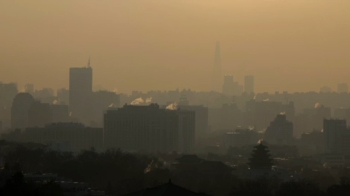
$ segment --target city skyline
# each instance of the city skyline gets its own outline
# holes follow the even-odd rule
[[[170,1],[164,2],[155,0],[150,3],[146,1],[114,1],[99,3],[92,1],[79,1],[63,3],[59,1],[48,3],[38,0],[33,0],[38,3],[15,1],[4,1],[0,3],[2,30],[0,57],[0,77],[3,82],[18,82],[19,86],[23,86],[27,83],[33,83],[37,88],[50,87],[57,88],[68,87],[68,68],[86,65],[87,58],[91,55],[91,64],[95,71],[95,85],[104,87],[109,90],[116,89],[120,92],[175,89],[189,88],[199,91],[208,91],[211,87],[211,73],[213,64],[215,41],[221,41],[222,74],[232,74],[241,83],[245,75],[254,75],[256,79],[256,92],[295,91],[318,91],[321,86],[330,85],[335,89],[338,83],[349,83],[346,71],[350,61],[348,53],[350,45],[348,37],[350,30],[345,18],[350,18],[349,1],[268,1],[264,2],[248,1]],[[182,17],[175,17],[179,11]]]
[[[350,0],[342,0],[112,0],[108,1],[84,0],[64,1],[48,0],[0,0],[0,196],[30,195],[43,196],[130,196],[134,195],[191,196],[248,196],[252,195],[275,196],[350,196],[350,79],[348,75],[350,62]]]

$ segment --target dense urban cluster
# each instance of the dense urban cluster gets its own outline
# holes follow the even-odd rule
[[[189,89],[166,91],[133,92],[129,95],[105,90],[93,91],[93,70],[89,62],[86,67],[70,69],[69,90],[59,88],[56,93],[50,88],[36,90],[33,84],[27,84],[22,92],[15,83],[0,83],[0,121],[1,143],[0,148],[1,184],[1,193],[8,195],[20,194],[24,191],[34,195],[74,195],[146,195],[153,195],[161,190],[167,192],[176,192],[180,195],[307,195],[335,195],[348,194],[350,189],[350,129],[347,124],[350,120],[350,96],[347,85],[343,83],[338,85],[338,91],[334,92],[328,87],[322,87],[319,92],[291,93],[286,92],[264,93],[254,93],[255,80],[253,75],[246,76],[243,84],[239,84],[231,75],[221,76],[220,65],[220,44],[216,50],[212,92],[197,92]]]

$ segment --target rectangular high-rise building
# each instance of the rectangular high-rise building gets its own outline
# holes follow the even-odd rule
[[[170,152],[174,151],[188,153],[193,153],[195,137],[195,111],[159,109],[161,108],[156,104],[152,104],[147,106],[125,105],[121,108],[109,110],[108,109],[104,116],[104,140],[105,148],[120,148],[121,150],[133,152],[146,152],[150,153],[163,152]]]
[[[250,75],[246,76],[245,75],[244,82],[244,92],[249,94],[254,93],[254,76]]]
[[[72,117],[77,118],[81,122],[88,123],[92,120],[89,115],[91,110],[92,96],[92,83],[93,81],[92,68],[88,66],[89,67],[77,68],[70,68],[69,89],[69,106]]]
[[[11,108],[12,102],[15,96],[17,95],[18,91],[17,84],[13,83],[4,83],[0,82],[0,118],[2,121],[4,127],[10,127],[11,125]]]
[[[347,130],[347,125],[346,120],[330,119],[324,119],[323,124],[323,128],[325,143],[325,153],[333,153],[338,154],[342,153],[342,136]]]

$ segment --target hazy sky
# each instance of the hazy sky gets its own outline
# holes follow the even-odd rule
[[[94,74],[94,85],[100,85],[108,89],[116,88],[122,92],[129,92],[133,89],[138,90],[189,88],[196,90],[210,90],[211,72],[214,60],[215,41],[221,41],[222,65],[225,74],[233,74],[235,79],[242,83],[244,75],[253,74],[256,78],[256,90],[273,92],[287,90],[291,92],[298,91],[318,90],[322,85],[328,85],[335,89],[336,84],[342,82],[350,83],[350,0],[344,0],[29,0],[0,0],[0,82],[18,82],[20,88],[27,83],[34,83],[36,88],[49,87],[57,88],[68,87],[68,79],[69,67],[86,65],[90,54]]]

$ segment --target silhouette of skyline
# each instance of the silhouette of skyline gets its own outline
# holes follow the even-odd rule
[[[33,83],[39,90],[46,87],[59,88],[69,88],[67,68],[85,65],[89,54],[93,57],[95,86],[101,86],[109,90],[117,89],[123,93],[129,93],[133,90],[145,91],[190,88],[197,91],[211,91],[211,80],[213,61],[213,46],[218,39],[221,43],[222,73],[234,75],[236,81],[243,83],[244,75],[254,75],[256,79],[256,92],[269,92],[282,91],[297,92],[318,91],[321,86],[331,86],[335,90],[338,83],[348,82],[346,71],[350,60],[347,55],[350,30],[346,22],[350,16],[349,1],[310,0],[257,2],[253,0],[241,1],[220,0],[213,2],[204,1],[190,2],[173,0],[162,2],[147,3],[147,1],[135,2],[131,1],[117,2],[112,1],[103,3],[90,1],[72,1],[65,3],[58,1],[46,3],[40,0],[32,0],[37,3],[21,2],[21,7],[14,1],[2,1],[0,5],[2,28],[0,59],[0,80],[7,83],[16,81],[21,88],[28,83]],[[180,12],[182,17],[175,18]],[[329,20],[323,20],[326,15]]]
[[[240,196],[253,195],[276,196],[329,196],[350,194],[350,98],[349,85],[350,43],[350,1],[308,0],[259,1],[253,0],[181,1],[177,0],[77,1],[12,0],[0,2],[0,19],[1,23],[0,50],[0,195],[72,196],[77,195],[111,196],[128,195],[205,195]]]

